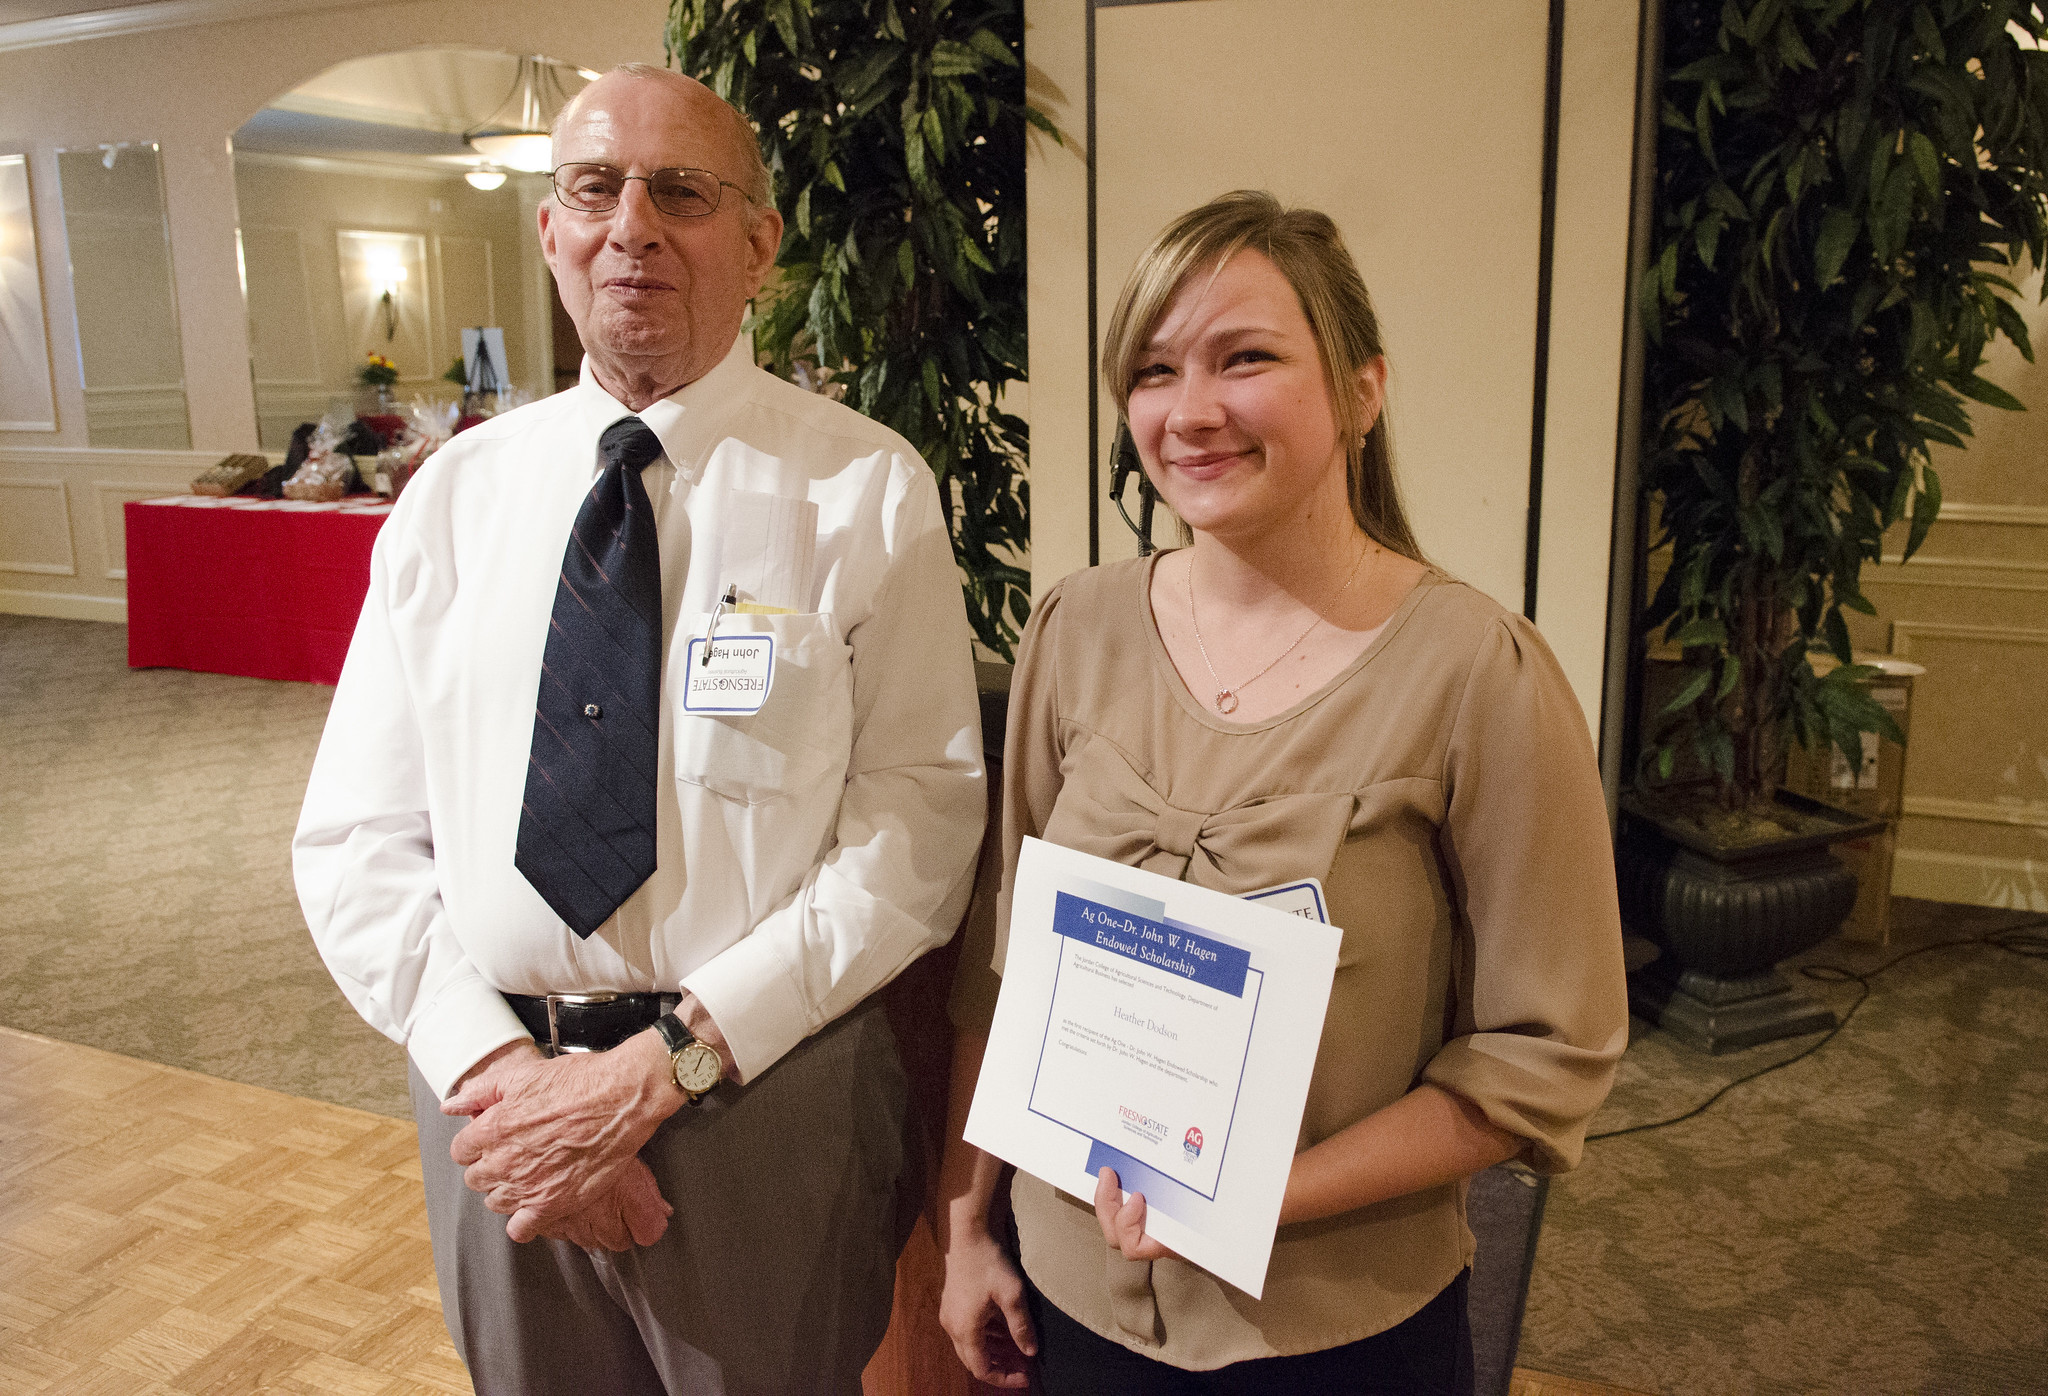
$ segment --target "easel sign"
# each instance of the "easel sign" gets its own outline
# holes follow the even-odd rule
[[[461,332],[467,393],[497,393],[511,386],[502,327],[464,328]]]

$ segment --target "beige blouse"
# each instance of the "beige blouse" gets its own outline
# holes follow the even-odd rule
[[[1235,894],[1315,875],[1343,940],[1298,1147],[1307,1148],[1429,1081],[1473,1101],[1493,1123],[1527,1140],[1523,1160],[1546,1173],[1572,1168],[1627,1041],[1628,1022],[1611,847],[1595,757],[1580,708],[1557,663],[1532,624],[1443,573],[1427,573],[1364,652],[1323,690],[1266,722],[1233,724],[1202,708],[1179,679],[1149,614],[1150,561],[1131,561],[1072,574],[1043,597],[1027,629],[1013,683],[1004,761],[1002,885],[993,916],[969,917],[989,954],[968,943],[953,998],[957,1021],[985,1031],[999,988],[1015,859],[1026,835]],[[1337,1346],[1384,1330],[1411,1316],[1471,1262],[1462,1182],[1279,1231],[1261,1300],[1184,1261],[1128,1262],[1104,1243],[1091,1207],[1020,1171],[1011,1187],[1025,1270],[1052,1302],[1095,1332],[1187,1370]]]

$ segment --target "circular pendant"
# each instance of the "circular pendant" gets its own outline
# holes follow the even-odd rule
[[[1215,698],[1215,705],[1220,713],[1227,715],[1235,711],[1239,703],[1238,697],[1232,690],[1223,689],[1218,691]]]

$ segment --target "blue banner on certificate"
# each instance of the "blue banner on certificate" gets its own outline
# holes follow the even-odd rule
[[[1260,1295],[1305,1101],[1342,933],[1314,917],[1233,897],[1028,838],[1019,856],[1001,995],[966,1131],[968,1142],[1089,1201],[1101,1166],[1115,1168],[1124,1189],[1147,1197],[1149,1235],[1253,1296]]]

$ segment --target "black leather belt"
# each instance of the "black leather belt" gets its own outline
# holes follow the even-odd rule
[[[508,993],[502,994],[537,1043],[550,1053],[606,1051],[650,1026],[680,1002],[679,993],[603,993],[531,996]]]

